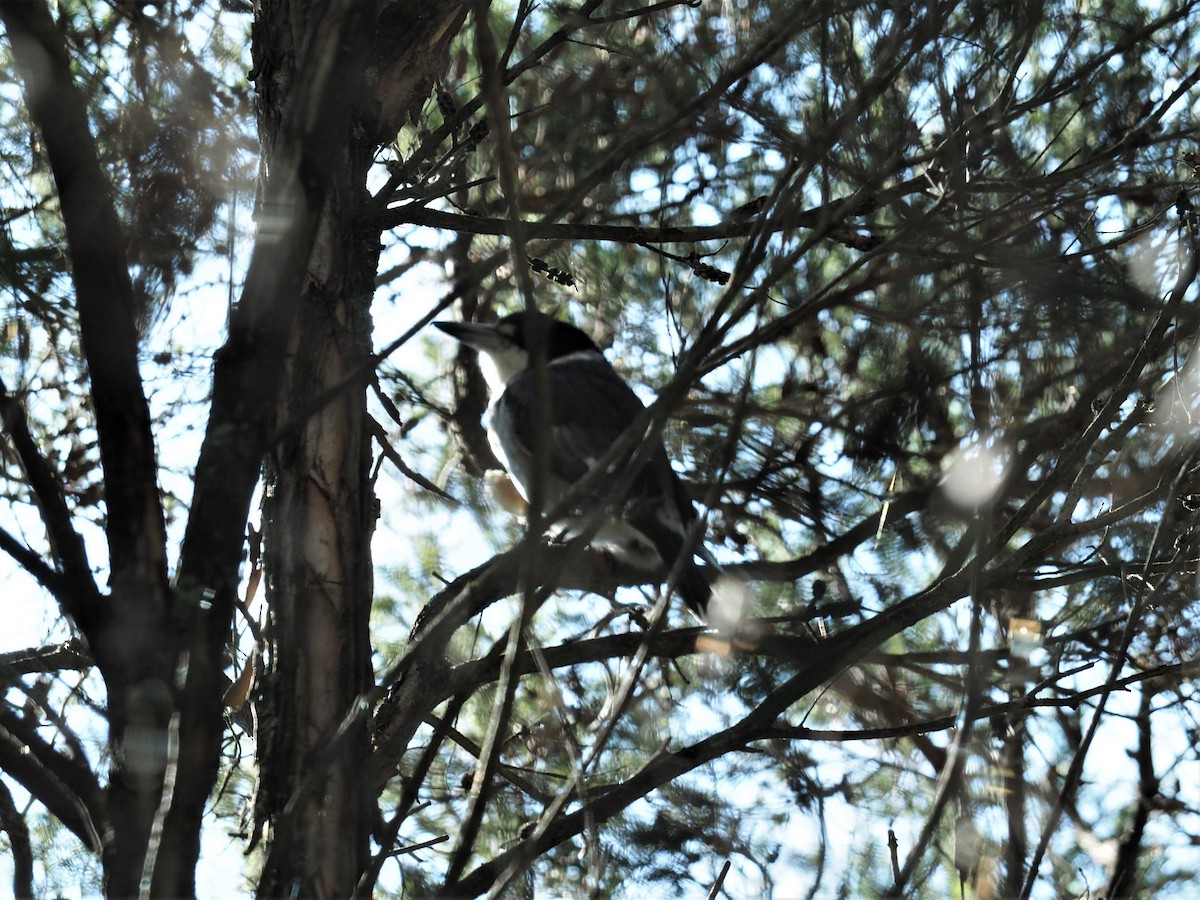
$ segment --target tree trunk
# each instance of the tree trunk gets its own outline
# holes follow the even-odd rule
[[[260,734],[262,776],[257,813],[274,819],[272,843],[259,889],[262,896],[298,896],[349,897],[368,860],[368,839],[374,805],[366,778],[369,747],[364,716],[359,716],[352,733],[342,735],[335,753],[325,754],[340,724],[371,685],[371,651],[368,630],[373,588],[370,543],[376,506],[369,477],[370,455],[364,385],[360,379],[312,412],[314,402],[370,361],[370,306],[379,251],[378,233],[365,227],[365,174],[375,147],[350,138],[326,212],[295,331],[286,390],[277,420],[294,426],[270,455],[264,525],[270,610],[266,704]],[[294,788],[322,764],[325,771],[315,773],[318,786],[287,809]]]
[[[371,305],[380,250],[380,227],[365,183],[376,152],[429,93],[429,77],[466,12],[459,3],[431,9],[408,3],[395,3],[370,25],[373,38],[366,73],[385,73],[374,86],[346,84],[345,96],[355,109],[336,141],[329,193],[307,269],[289,347],[285,384],[275,417],[283,435],[269,455],[264,525],[270,615],[259,741],[261,778],[255,812],[257,829],[269,828],[271,842],[259,886],[259,896],[349,897],[368,864],[377,790],[370,777],[370,744],[365,713],[341,729],[373,684],[369,622],[373,593],[370,541],[376,517],[365,388],[372,373]],[[294,58],[285,4],[262,4],[257,25],[256,64],[264,64],[279,104],[287,103],[288,65]],[[265,148],[275,147],[280,105],[265,104],[261,124]]]
[[[281,396],[290,396],[291,359],[314,247],[322,244],[320,228],[340,180],[339,165],[346,158],[344,136],[352,132],[353,114],[346,101],[363,84],[368,8],[354,0],[336,0],[306,14],[286,3],[263,1],[255,25],[255,80],[260,96],[264,158],[260,229],[240,302],[232,315],[228,340],[215,359],[212,413],[196,472],[196,487],[179,567],[178,590],[186,640],[187,679],[179,704],[177,777],[154,868],[154,896],[193,896],[203,814],[219,770],[222,732],[222,673],[236,599],[238,573],[250,500],[276,429]],[[308,23],[309,33],[292,30],[297,23]]]

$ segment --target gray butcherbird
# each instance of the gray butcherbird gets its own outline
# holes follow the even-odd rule
[[[646,408],[582,330],[538,312],[523,312],[507,316],[495,324],[435,322],[435,326],[480,354],[481,368],[490,388],[488,433],[491,446],[527,501],[534,477],[534,446],[537,429],[532,366],[531,340],[543,340],[549,389],[547,400],[548,471],[544,475],[546,508],[555,505]],[[621,502],[605,518],[590,544],[611,553],[619,560],[643,572],[671,568],[682,555],[688,529],[697,518],[692,502],[670,463],[662,443],[658,441]],[[703,618],[711,595],[711,588],[689,551],[684,559],[677,589],[688,606]],[[580,500],[571,519],[579,522],[595,509],[612,505],[611,486],[623,472],[619,465]],[[572,536],[570,521],[559,533]]]

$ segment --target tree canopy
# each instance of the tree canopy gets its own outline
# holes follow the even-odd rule
[[[905,896],[1185,896],[1200,873],[1196,607],[1200,481],[1195,112],[1200,66],[1195,3],[618,2],[267,0],[3,0],[0,400],[0,546],[12,635],[0,649],[0,823],[15,895],[205,896],[232,882],[260,896]],[[716,600],[702,623],[672,594],[673,574],[633,572],[579,543],[550,542],[497,501],[483,381],[474,355],[426,326],[438,318],[490,321],[532,306],[582,327],[650,408],[617,448],[634,454],[663,440],[701,515]]]

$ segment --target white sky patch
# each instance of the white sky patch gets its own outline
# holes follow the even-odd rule
[[[1136,287],[1149,296],[1162,297],[1173,285],[1179,271],[1190,262],[1191,251],[1186,242],[1180,240],[1178,229],[1147,231],[1128,246],[1126,261],[1130,277]]]
[[[990,501],[1001,484],[1009,466],[1009,455],[1006,448],[999,442],[987,443],[971,438],[950,455],[946,464],[942,486],[948,498],[957,505],[968,508],[978,507]]]
[[[1197,407],[1200,400],[1200,354],[1194,350],[1177,376],[1166,385],[1156,398],[1152,415],[1152,420],[1155,426],[1181,436],[1186,435],[1200,420]]]

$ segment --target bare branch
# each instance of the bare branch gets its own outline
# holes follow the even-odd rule
[[[13,862],[13,896],[19,900],[30,900],[34,897],[33,882],[34,861],[28,825],[17,807],[7,786],[0,780],[0,826],[7,834]]]
[[[75,528],[62,491],[62,481],[53,472],[30,432],[23,407],[0,380],[0,418],[25,471],[45,525],[50,545],[58,570],[46,565],[36,553],[6,532],[0,533],[0,547],[18,562],[58,599],[64,610],[83,625],[90,625],[98,614],[100,592],[93,578],[84,543]]]
[[[698,243],[750,236],[757,228],[755,220],[732,220],[718,225],[702,226],[655,227],[632,225],[617,225],[500,219],[440,211],[413,204],[391,208],[380,220],[384,228],[414,225],[446,229],[460,233],[503,236],[509,234],[514,226],[520,226],[527,240],[548,240],[569,241],[592,240],[633,244]],[[829,226],[848,215],[856,200],[834,202],[830,206],[790,212],[771,221],[771,232],[783,232],[798,228],[822,228],[825,238],[862,250],[870,249],[880,241],[877,236],[850,228]]]
[[[0,670],[10,677],[31,674],[53,673],[65,670],[74,670],[81,671],[92,665],[93,661],[82,640],[74,639],[60,644],[15,651],[0,654]]]
[[[102,848],[101,836],[107,827],[107,804],[103,801],[100,787],[85,760],[65,756],[44,740],[33,725],[6,705],[0,709],[0,768],[19,782],[92,852],[99,853]]]

